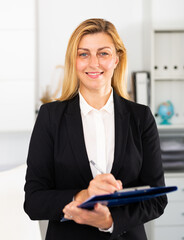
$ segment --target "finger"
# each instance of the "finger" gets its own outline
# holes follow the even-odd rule
[[[102,205],[98,203],[94,205],[94,211],[100,213],[98,212],[102,212],[103,211],[102,206]]]
[[[70,212],[74,210],[72,209],[75,209],[80,203],[76,201],[73,201],[71,202],[64,207],[63,212],[64,213]]]
[[[99,184],[96,189],[95,193],[96,195],[101,194],[107,194],[114,193],[117,189],[116,187],[108,183],[104,182],[103,182]]]
[[[71,206],[71,201],[70,203],[66,205],[63,209],[64,214],[65,213],[67,208],[69,208],[70,204]]]
[[[68,214],[64,214],[64,218],[68,219],[72,219],[73,217],[71,214],[67,213]]]
[[[100,213],[104,213],[102,214],[109,212],[109,208],[106,206],[102,204],[98,203],[96,205],[95,203],[94,210],[95,212],[99,214]]]
[[[122,180],[117,180],[117,181],[119,185],[121,191],[123,189],[123,185],[121,181]]]
[[[69,219],[75,220],[76,217],[80,214],[82,213],[79,213],[80,210],[77,206],[80,204],[76,201],[74,201],[65,206],[64,210],[63,208],[64,218]]]
[[[106,219],[107,221],[107,218],[109,222],[110,220],[110,227],[112,224],[112,220],[113,222],[111,214],[108,207],[98,203],[94,206],[94,213],[97,213],[95,214],[99,217],[97,218],[103,217],[104,224]]]
[[[115,187],[115,190],[120,190],[121,188],[120,183],[119,185],[119,181],[116,180],[112,174],[100,174],[102,175],[98,175],[94,180],[94,182],[96,178],[97,180],[98,181],[105,182]]]
[[[116,191],[121,190],[122,188],[121,184],[114,178],[112,174],[102,174],[103,176],[96,177],[91,181],[90,182],[88,189],[87,189],[89,197],[90,196],[103,194],[107,194],[114,193]]]

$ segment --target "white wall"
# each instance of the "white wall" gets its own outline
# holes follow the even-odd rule
[[[182,29],[184,29],[184,0],[152,0],[152,19],[153,27],[156,28]]]
[[[30,137],[30,132],[4,132],[2,133],[1,131],[0,136],[0,171],[10,169],[18,165],[20,165],[26,161],[28,148]]]
[[[33,0],[27,0],[26,2],[23,0],[8,0],[0,2],[0,107],[1,111],[0,124],[0,131],[20,131],[31,130],[34,122],[34,94],[35,72],[35,21],[34,11],[35,9],[35,5]]]
[[[35,0],[1,0],[0,3],[0,171],[20,164],[26,161],[27,149],[31,131],[34,123],[35,101],[34,89],[35,85],[35,47]]]

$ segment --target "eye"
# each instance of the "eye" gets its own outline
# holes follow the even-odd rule
[[[88,53],[80,53],[79,56],[84,58],[85,57],[89,56],[88,55]]]
[[[110,54],[106,52],[105,52],[100,52],[99,55],[102,56],[106,56]]]

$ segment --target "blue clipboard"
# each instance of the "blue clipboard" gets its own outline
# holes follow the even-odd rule
[[[95,204],[99,203],[103,205],[105,205],[109,207],[119,206],[127,204],[146,200],[164,195],[177,190],[177,186],[169,186],[155,187],[151,187],[145,186],[147,187],[141,187],[126,189],[118,191],[112,194],[101,195],[97,195],[90,198],[78,206],[79,208],[88,209],[88,210],[93,209]]]

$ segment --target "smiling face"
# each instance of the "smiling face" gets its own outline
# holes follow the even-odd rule
[[[79,82],[80,91],[84,93],[90,91],[98,91],[100,90],[107,91],[111,89],[111,81],[113,74],[114,70],[118,63],[119,59],[116,53],[115,47],[111,37],[107,34],[102,32],[100,33],[90,34],[83,36],[80,42],[79,41],[76,63],[76,69],[77,75]]]

